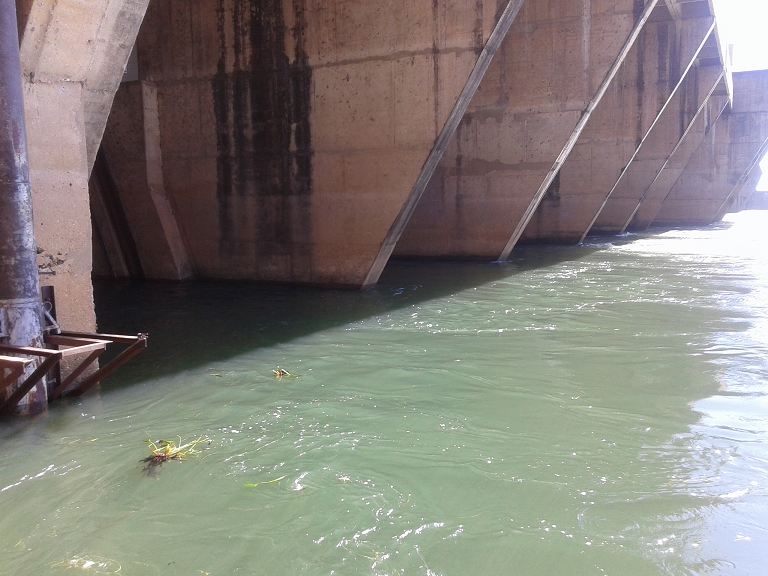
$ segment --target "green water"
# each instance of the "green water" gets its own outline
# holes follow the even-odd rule
[[[102,331],[150,332],[150,348],[93,395],[58,403],[41,418],[0,420],[0,572],[1,576],[79,574],[164,575],[543,575],[762,575],[768,560],[768,214],[745,213],[713,228],[632,236],[576,247],[520,249],[509,265],[470,263],[394,263],[374,291],[354,293],[207,284],[98,284],[97,303]],[[200,455],[145,471],[146,439],[176,439],[209,438]],[[276,380],[271,373],[278,365],[300,377]]]

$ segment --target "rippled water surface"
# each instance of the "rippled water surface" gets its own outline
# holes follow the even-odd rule
[[[102,331],[150,332],[150,348],[92,395],[58,404],[36,420],[0,420],[0,572],[1,576],[79,574],[170,575],[569,575],[762,575],[768,560],[768,213],[743,213],[716,227],[626,237],[574,247],[519,249],[510,265],[470,263],[394,263],[375,290],[363,293],[205,284],[99,284],[97,300]],[[200,455],[144,471],[148,440],[207,437]],[[275,380],[277,365],[299,376]]]

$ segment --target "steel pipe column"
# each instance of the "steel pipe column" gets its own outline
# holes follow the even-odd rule
[[[15,0],[0,0],[0,338],[11,345],[42,347],[43,323],[40,300],[30,180],[29,173],[18,33]],[[17,411],[23,414],[33,414],[44,410],[47,405],[47,396],[44,384],[39,384],[18,404]]]

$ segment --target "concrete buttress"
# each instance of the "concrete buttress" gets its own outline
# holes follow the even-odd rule
[[[542,201],[521,238],[524,242],[580,243],[629,167],[637,157],[659,123],[661,115],[679,92],[713,30],[714,20],[707,1],[685,4],[684,18],[675,19],[669,14],[666,3],[659,3],[612,83],[560,171],[557,190],[552,189]]]
[[[226,279],[290,282],[355,287],[365,285],[393,226],[507,2],[452,0],[446,2],[393,0],[362,2],[315,0],[240,2],[232,0],[152,1],[138,40],[139,77],[157,85],[164,183],[197,277]]]
[[[513,245],[561,166],[640,32],[656,3],[645,5],[633,1],[605,2],[575,2],[563,0],[543,3],[526,2],[486,75],[449,148],[395,250],[394,255],[413,257],[461,257],[497,259],[509,244]]]
[[[641,199],[626,227],[627,231],[641,231],[646,230],[654,219],[664,201],[668,196],[702,142],[710,132],[729,105],[729,98],[727,94],[716,92],[707,101],[703,108],[696,116],[686,132],[682,136],[676,147]]]
[[[736,188],[742,186],[758,159],[765,153],[768,136],[768,70],[759,70],[748,72],[734,72],[733,77],[733,106],[724,112],[697,149],[684,171],[662,204],[653,220],[654,225],[708,225],[724,215],[724,206],[732,196]]]
[[[29,157],[41,284],[56,287],[58,321],[69,330],[95,331],[91,276],[92,258],[88,179],[112,103],[149,0],[20,0],[21,57],[29,148]]]
[[[696,121],[704,111],[709,100],[718,88],[724,88],[724,71],[719,62],[715,65],[694,67],[686,77],[681,88],[670,100],[669,106],[665,109],[643,145],[622,174],[588,233],[600,235],[620,234],[625,231],[649,190],[683,140],[693,128]]]

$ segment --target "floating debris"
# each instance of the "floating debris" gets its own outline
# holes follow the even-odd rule
[[[157,440],[146,440],[152,455],[141,461],[146,463],[145,472],[150,473],[152,468],[156,467],[169,460],[181,460],[191,455],[201,452],[195,449],[197,445],[203,442],[211,443],[207,437],[200,437],[193,441],[183,444],[180,435],[178,446],[175,441]]]
[[[278,366],[277,370],[272,371],[276,378],[279,380],[286,377],[292,377],[297,378],[298,376],[290,373],[287,371],[283,369]]]
[[[269,484],[277,482],[287,477],[287,475],[282,476],[282,477],[268,481],[261,482],[257,483],[249,483],[245,484],[245,486],[250,487],[254,487],[266,484]]]

